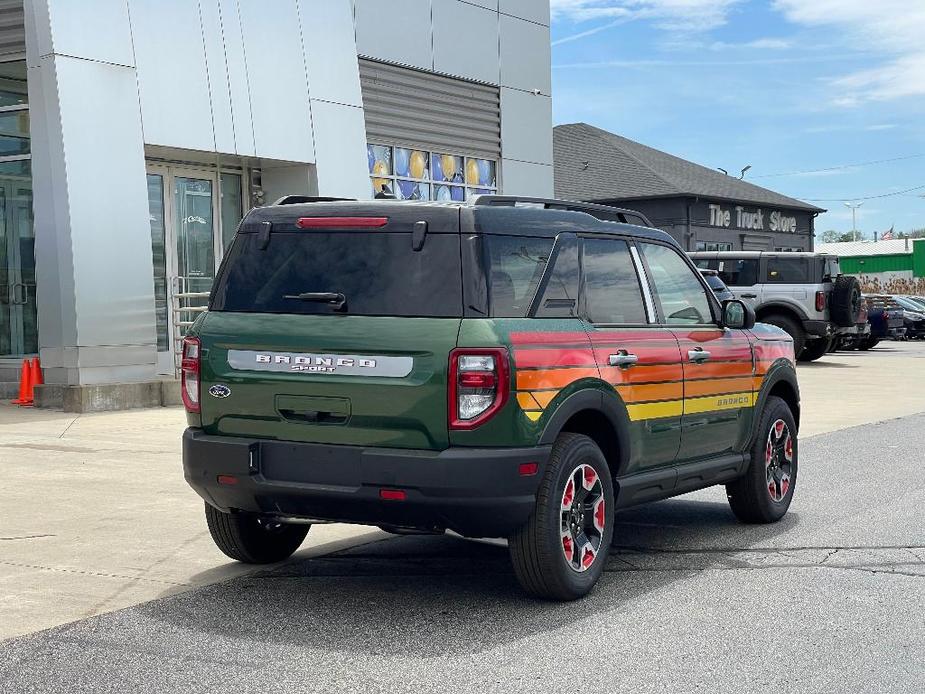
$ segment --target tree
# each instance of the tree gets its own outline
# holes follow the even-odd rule
[[[821,236],[822,243],[848,242],[855,240],[852,232],[839,232],[831,229],[823,232]],[[862,235],[858,234],[859,238]]]

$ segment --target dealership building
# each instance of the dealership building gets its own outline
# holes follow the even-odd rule
[[[154,383],[175,373],[175,346],[195,301],[188,294],[206,293],[243,213],[287,194],[360,198],[383,194],[400,198],[458,200],[483,192],[547,196],[553,194],[549,0],[197,0],[0,0],[0,381],[9,392],[24,356],[40,355],[46,383],[41,401],[93,406],[73,393],[91,389],[97,396],[113,383]]]
[[[823,209],[755,185],[717,170],[705,167],[583,123],[556,126],[554,131],[555,187],[557,197],[629,208],[644,213],[654,225],[668,232],[687,250],[742,250],[813,251],[814,219]]]

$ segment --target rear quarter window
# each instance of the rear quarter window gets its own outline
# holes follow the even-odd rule
[[[744,287],[753,286],[758,283],[758,259],[723,259],[719,261],[717,269],[720,277],[727,286],[733,286]]]
[[[809,258],[797,257],[769,256],[767,260],[767,276],[766,281],[770,283],[795,284],[803,284],[812,282]]]
[[[528,313],[551,255],[554,241],[550,238],[543,238],[497,235],[486,235],[483,240],[487,248],[490,312],[491,317],[525,317]]]

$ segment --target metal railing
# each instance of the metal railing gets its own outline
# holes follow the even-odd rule
[[[208,310],[208,305],[191,305],[195,302],[207,303],[210,292],[178,292],[172,294],[172,317],[173,323],[175,376],[179,379],[182,359],[182,341],[189,327],[193,325],[198,315]]]

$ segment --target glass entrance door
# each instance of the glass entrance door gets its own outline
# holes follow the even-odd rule
[[[238,174],[151,164],[148,168],[148,190],[154,272],[155,305],[157,321],[158,369],[160,374],[174,374],[176,349],[189,323],[199,314],[188,309],[206,306],[208,298],[200,295],[210,292],[218,265],[229,240],[242,216],[242,176]]]
[[[0,356],[19,356],[38,353],[36,308],[34,242],[32,211],[32,191],[30,162],[25,160],[0,163]]]

